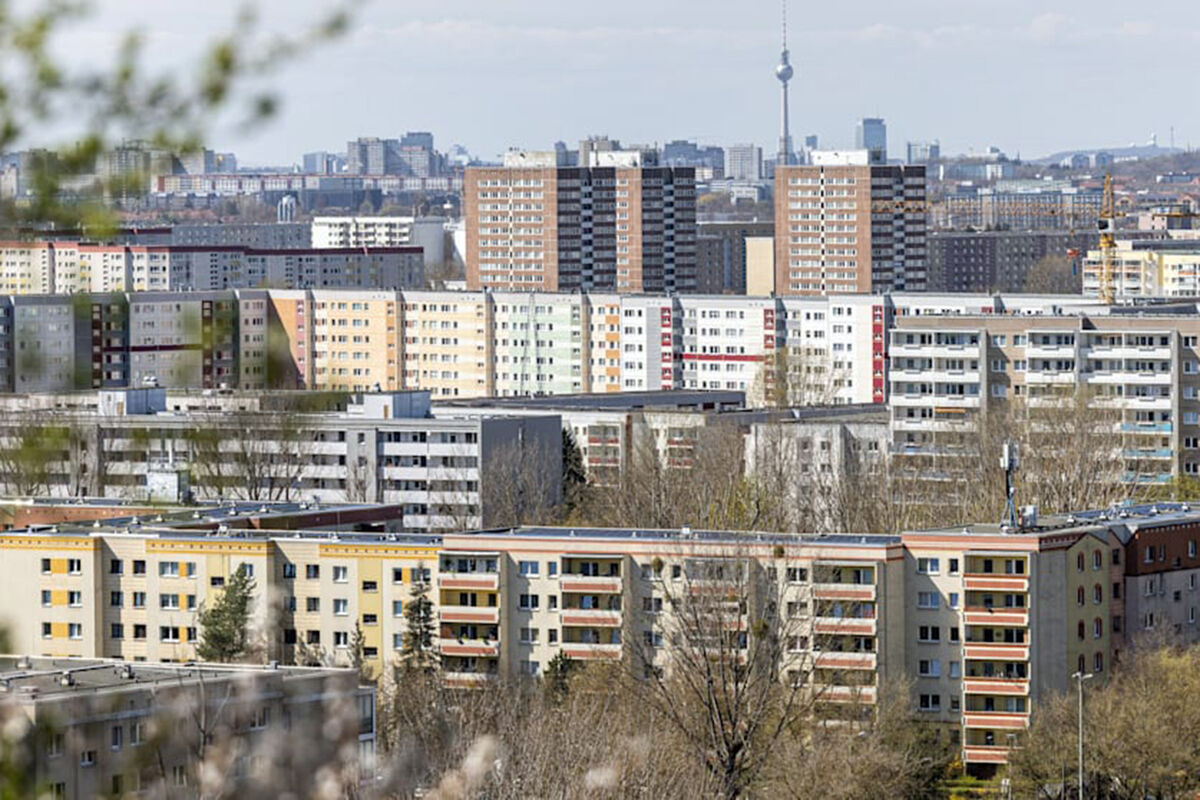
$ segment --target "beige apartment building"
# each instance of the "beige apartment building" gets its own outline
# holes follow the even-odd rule
[[[911,678],[913,709],[960,746],[969,772],[988,775],[1006,761],[1039,700],[1071,687],[1071,674],[1083,668],[1103,679],[1143,631],[1164,628],[1195,642],[1200,516],[1185,504],[1161,504],[1056,515],[1008,529],[990,523],[892,536],[768,534],[681,530],[525,528],[420,536],[381,532],[233,530],[207,519],[194,531],[177,521],[134,525],[125,520],[5,533],[0,539],[13,581],[0,606],[16,648],[46,657],[107,655],[135,661],[194,659],[198,611],[237,569],[252,571],[256,582],[253,640],[264,658],[350,664],[356,627],[362,634],[362,657],[373,671],[394,660],[402,643],[404,609],[418,587],[427,587],[436,610],[441,665],[448,682],[459,687],[542,673],[557,654],[586,661],[670,663],[671,598],[697,591],[748,591],[747,604],[727,621],[737,629],[775,603],[788,644],[781,679],[802,681],[824,714],[871,706],[891,679]]]
[[[791,165],[775,170],[774,291],[780,295],[813,295],[925,290],[926,284],[926,220],[925,167],[868,165],[865,150],[833,155],[809,165]]]

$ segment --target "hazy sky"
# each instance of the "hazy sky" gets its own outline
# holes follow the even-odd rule
[[[270,125],[251,134],[218,130],[211,146],[236,151],[243,163],[292,163],[308,150],[340,150],[357,135],[397,136],[407,130],[432,130],[440,150],[458,142],[485,158],[512,146],[539,148],[593,134],[608,134],[627,142],[658,142],[683,137],[721,145],[751,140],[773,153],[778,130],[778,85],[772,74],[779,50],[779,4],[770,0],[608,0],[602,4],[564,0],[373,0],[358,14],[352,34],[325,46],[275,76],[284,98],[284,110]],[[1194,86],[1195,54],[1200,46],[1200,3],[1195,0],[1002,0],[864,0],[816,4],[791,0],[789,40],[797,74],[791,89],[793,138],[817,132],[824,146],[852,145],[855,119],[868,114],[887,118],[891,155],[900,156],[907,139],[940,139],[945,153],[979,150],[993,144],[1030,158],[1060,149],[1144,143],[1154,132],[1167,145],[1173,125],[1176,145],[1200,144],[1200,106]],[[230,27],[240,3],[229,0],[97,0],[98,13],[74,26],[63,52],[71,58],[103,59],[121,32],[138,27],[150,38],[152,63],[187,70],[199,42]],[[327,5],[320,0],[262,0],[267,28],[294,29]]]

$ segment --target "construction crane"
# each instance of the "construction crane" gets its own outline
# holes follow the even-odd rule
[[[1114,192],[1111,174],[1106,173],[1104,183],[1103,198],[1097,224],[1100,240],[1101,263],[1098,278],[1098,295],[1100,302],[1111,305],[1114,301],[1114,281],[1116,246],[1115,235],[1115,211]]]

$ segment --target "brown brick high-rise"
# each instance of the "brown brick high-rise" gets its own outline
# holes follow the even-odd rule
[[[466,223],[466,278],[468,288],[525,291],[612,291],[633,293],[692,292],[696,290],[696,208],[694,168],[677,167],[597,167],[517,166],[467,168],[464,179],[464,212]]]
[[[926,290],[926,217],[925,170],[924,166],[838,165],[789,166],[777,168],[775,176],[775,291],[781,295],[819,295],[862,292],[921,291]]]

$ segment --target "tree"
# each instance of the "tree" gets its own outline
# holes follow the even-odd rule
[[[832,404],[848,375],[848,369],[833,361],[827,349],[813,345],[780,347],[763,360],[748,397],[748,402],[773,408]]]
[[[436,635],[436,620],[432,602],[429,597],[430,583],[424,580],[415,580],[410,593],[410,598],[404,609],[406,627],[402,637],[401,661],[407,670],[430,672],[436,669],[439,660],[434,640]],[[423,567],[419,565],[418,570],[423,572]]]
[[[1028,270],[1024,288],[1025,293],[1046,294],[1080,294],[1082,290],[1082,273],[1075,261],[1065,256],[1049,255],[1034,263]]]
[[[198,618],[201,629],[201,638],[197,650],[198,657],[204,661],[219,662],[235,662],[244,656],[248,649],[250,615],[255,582],[242,565],[228,578],[228,582],[211,607],[201,608]]]
[[[356,619],[350,642],[351,658],[351,664],[359,676],[360,682],[369,683],[372,679],[372,670],[365,658],[365,636],[358,620]]]
[[[657,712],[683,743],[697,769],[713,781],[718,796],[730,799],[743,796],[759,779],[787,736],[809,722],[816,694],[811,682],[812,660],[804,648],[795,646],[801,630],[799,617],[784,612],[793,592],[781,573],[787,563],[785,546],[774,547],[775,563],[768,569],[751,553],[750,544],[731,555],[728,547],[708,551],[699,545],[692,547],[679,566],[680,580],[666,579],[660,570],[654,589],[662,594],[666,621],[647,620],[652,634],[630,643],[628,687],[642,702]]]
[[[544,688],[557,703],[565,699],[569,691],[569,679],[577,663],[560,650],[547,664],[543,679]]]
[[[564,513],[569,514],[576,508],[583,498],[587,483],[587,476],[582,454],[573,432],[570,428],[563,428],[562,435],[562,471],[563,505]]]

